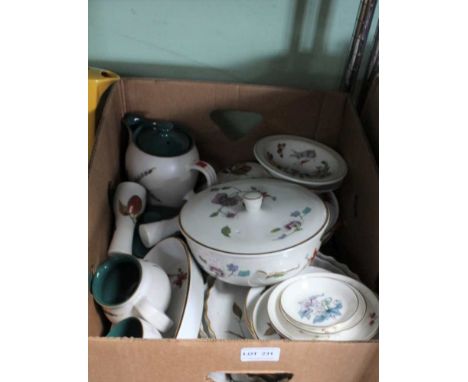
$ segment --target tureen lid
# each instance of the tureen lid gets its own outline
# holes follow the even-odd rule
[[[245,179],[212,186],[191,198],[183,207],[180,214],[180,224],[182,232],[193,240],[207,247],[224,252],[243,254],[259,254],[280,251],[297,245],[317,235],[325,226],[328,220],[328,210],[323,201],[311,191],[299,185],[275,179]]]

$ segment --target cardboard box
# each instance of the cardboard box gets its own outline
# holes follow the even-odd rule
[[[178,121],[188,126],[196,141],[201,157],[218,169],[242,160],[253,160],[253,144],[263,136],[282,133],[302,135],[323,142],[340,152],[349,165],[349,173],[343,185],[336,193],[340,203],[341,223],[334,237],[335,256],[347,264],[371,289],[378,289],[378,177],[376,163],[358,117],[347,95],[336,92],[310,92],[296,89],[232,84],[144,79],[123,79],[113,87],[106,103],[97,133],[95,148],[89,164],[89,213],[88,234],[89,245],[88,260],[90,272],[105,259],[113,227],[109,191],[125,178],[124,157],[128,137],[119,120],[127,111],[140,112],[148,117]],[[117,381],[205,381],[209,372],[217,371],[238,372],[287,372],[293,374],[292,381],[344,382],[349,381],[378,381],[378,341],[358,342],[318,342],[235,340],[169,340],[109,339],[101,337],[107,326],[105,320],[89,294],[88,342],[89,346],[89,380],[93,382]],[[210,113],[218,108],[260,112],[265,120],[241,139],[231,141],[211,120]],[[280,347],[280,358],[278,362],[240,362],[241,350],[247,347]]]

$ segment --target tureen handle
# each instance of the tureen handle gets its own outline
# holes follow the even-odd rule
[[[255,212],[260,210],[261,208],[263,197],[262,193],[258,191],[248,191],[250,192],[246,192],[242,195],[242,199],[246,209],[249,212]]]

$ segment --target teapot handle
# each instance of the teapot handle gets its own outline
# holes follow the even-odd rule
[[[200,160],[199,160],[193,164],[189,169],[201,172],[205,177],[207,182],[207,187],[212,186],[212,185],[217,183],[217,177],[216,173],[214,169],[211,165],[204,161]]]

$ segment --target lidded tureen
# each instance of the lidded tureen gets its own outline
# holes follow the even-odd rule
[[[329,212],[324,202],[313,192],[299,185],[275,179],[245,179],[212,186],[192,197],[182,208],[179,219],[180,228],[189,245],[196,260],[207,273],[226,282],[238,285],[254,286],[274,284],[297,274],[311,261],[320,248],[321,238],[327,227]]]

